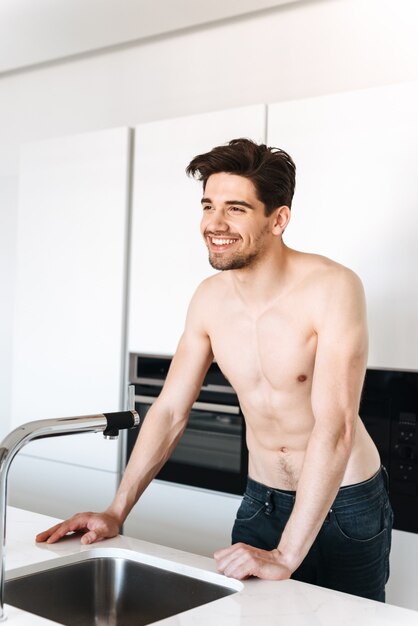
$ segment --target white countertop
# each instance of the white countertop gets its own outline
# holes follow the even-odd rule
[[[11,570],[86,551],[114,548],[133,551],[148,564],[163,565],[161,559],[168,561],[167,569],[190,575],[197,572],[199,578],[221,582],[226,581],[241,590],[224,598],[157,622],[161,626],[252,626],[256,624],[282,626],[390,626],[418,626],[418,612],[372,601],[291,580],[283,581],[263,581],[256,579],[240,582],[227,579],[217,574],[213,559],[122,536],[88,546],[81,546],[79,537],[69,538],[54,545],[36,544],[34,538],[37,533],[56,523],[56,519],[8,506],[6,553],[6,570],[12,574]],[[6,605],[7,623],[13,626],[50,626],[55,623]]]

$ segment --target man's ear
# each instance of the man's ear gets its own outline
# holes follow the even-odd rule
[[[285,230],[290,220],[291,213],[290,209],[287,205],[283,205],[274,210],[272,215],[273,219],[273,223],[272,234],[276,236],[281,236]]]

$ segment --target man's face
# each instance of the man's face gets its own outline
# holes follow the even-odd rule
[[[262,258],[272,238],[271,229],[272,217],[266,217],[263,203],[257,199],[255,187],[251,181],[244,177],[226,173],[217,173],[208,178],[202,201],[203,214],[201,222],[201,231],[209,251],[209,261],[214,269],[221,270],[241,269],[252,266]]]

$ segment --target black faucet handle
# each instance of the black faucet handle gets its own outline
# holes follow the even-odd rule
[[[107,426],[103,433],[104,436],[110,438],[117,438],[119,430],[133,428],[139,425],[140,420],[139,415],[135,410],[131,410],[127,411],[123,411],[108,413],[103,413],[107,421]]]

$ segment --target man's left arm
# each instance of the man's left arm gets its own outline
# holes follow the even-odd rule
[[[345,268],[337,268],[335,277],[325,288],[325,294],[315,312],[315,328],[318,339],[312,386],[312,407],[315,423],[310,436],[298,485],[294,508],[276,550],[265,551],[239,543],[215,553],[218,568],[226,575],[241,579],[252,576],[269,579],[288,579],[304,559],[316,537],[340,487],[351,452],[367,360],[367,332],[366,311],[363,288],[357,276]]]

